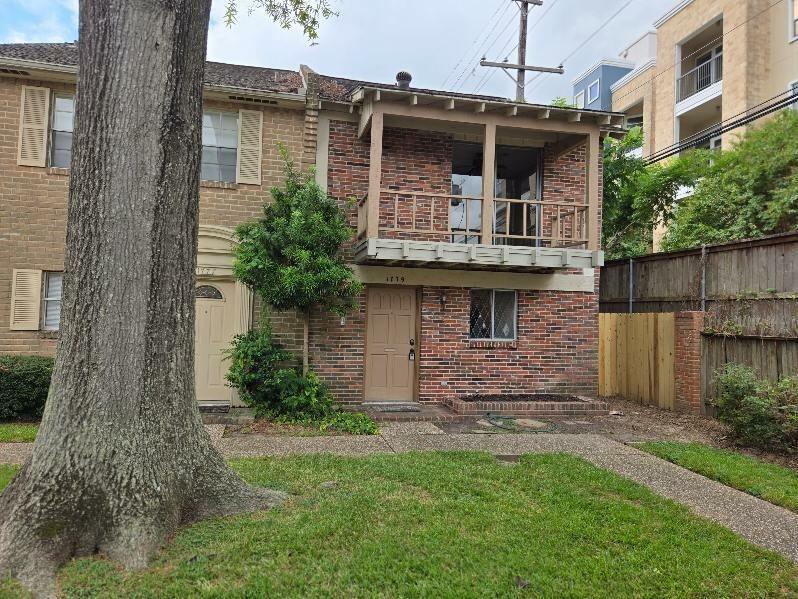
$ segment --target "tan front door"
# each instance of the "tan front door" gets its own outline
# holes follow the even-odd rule
[[[366,354],[365,401],[412,401],[414,397],[416,362],[411,356],[411,349],[417,359],[418,353],[418,344],[416,338],[416,291],[412,288],[386,288],[374,287],[368,289],[367,343]]]
[[[236,330],[238,314],[235,299],[235,282],[199,281],[196,288],[195,353],[195,379],[197,400],[201,402],[218,401],[230,402],[232,398],[232,389],[225,384],[225,377],[228,367],[228,362],[224,353],[229,347]]]

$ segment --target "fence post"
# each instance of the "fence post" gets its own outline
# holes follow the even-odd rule
[[[633,279],[634,271],[633,262],[633,258],[629,258],[629,273],[628,296],[628,312],[633,313],[633,301],[634,286]]]
[[[706,264],[707,250],[706,245],[702,245],[701,256],[701,279],[700,283],[701,305],[701,312],[706,312]]]

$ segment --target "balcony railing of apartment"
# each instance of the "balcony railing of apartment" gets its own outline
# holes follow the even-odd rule
[[[718,53],[708,61],[701,64],[696,67],[677,79],[677,102],[680,102],[723,80],[723,53]]]
[[[480,243],[482,231],[482,198],[470,196],[384,189],[380,192],[380,233],[385,233],[387,237],[403,237],[445,242],[473,244]],[[589,204],[581,202],[558,202],[495,198],[493,204],[492,245],[515,245],[535,247],[556,247],[587,248]],[[358,202],[358,239],[365,238],[367,229],[367,195]]]

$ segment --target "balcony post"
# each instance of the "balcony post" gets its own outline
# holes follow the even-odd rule
[[[588,245],[587,250],[599,250],[600,233],[598,220],[599,206],[599,162],[601,154],[601,145],[599,131],[597,130],[590,133],[587,138],[585,161],[586,173],[586,202],[588,206],[587,233]]]
[[[383,128],[384,116],[381,111],[375,111],[371,117],[370,144],[369,173],[368,196],[366,209],[367,217],[367,238],[379,238],[379,220],[381,177],[381,168],[383,144]]]
[[[493,233],[494,195],[495,183],[494,179],[495,173],[495,163],[496,129],[495,123],[486,123],[484,131],[483,152],[482,181],[483,186],[482,195],[481,236],[480,244],[489,245],[493,245]]]

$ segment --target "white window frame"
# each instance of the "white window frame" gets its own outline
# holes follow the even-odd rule
[[[577,108],[585,108],[585,92],[584,90],[574,95],[574,106]]]
[[[56,331],[60,329],[61,306],[60,305],[63,294],[63,271],[45,271],[44,270],[42,280],[41,322],[41,330],[50,331]],[[48,326],[46,322],[47,306],[49,302],[55,302],[55,301],[59,302],[59,324],[56,326]],[[48,297],[47,293],[49,278],[54,275],[57,275],[61,277],[61,286],[62,292],[59,296]]]
[[[594,81],[588,85],[587,90],[587,101],[586,105],[589,105],[600,98],[600,78]],[[596,94],[594,97],[591,93],[591,88],[596,85]]]
[[[796,10],[796,0],[788,0],[788,14],[789,18],[788,23],[788,40],[790,43],[798,41],[798,10]]]
[[[512,342],[517,340],[518,336],[518,291],[513,289],[491,288],[471,288],[469,291],[469,340],[477,342]],[[471,325],[470,321],[471,307],[471,291],[491,291],[491,338],[479,338],[471,337]],[[495,298],[496,292],[502,292],[513,293],[513,336],[505,338],[495,337]]]
[[[235,149],[236,151],[236,162],[234,166],[234,176],[232,181],[227,181],[212,179],[200,179],[203,181],[207,181],[211,182],[233,184],[237,182],[238,174],[238,156],[239,152],[241,119],[239,112],[214,108],[202,108],[203,121],[205,114],[213,113],[215,114],[235,116],[237,124],[236,143],[236,148],[230,148],[226,146],[207,146],[216,148]],[[201,138],[201,148],[206,146]],[[202,171],[202,164],[200,164],[200,171]]]
[[[48,140],[47,165],[51,167],[54,166],[53,162],[54,140],[54,135],[56,131],[63,133],[66,132],[60,129],[55,129],[57,99],[62,98],[67,98],[71,99],[73,103],[72,118],[72,126],[73,142],[74,140],[75,94],[65,93],[52,93],[52,105],[50,118]],[[70,148],[70,159],[72,151]],[[61,166],[60,168],[70,168]]]

